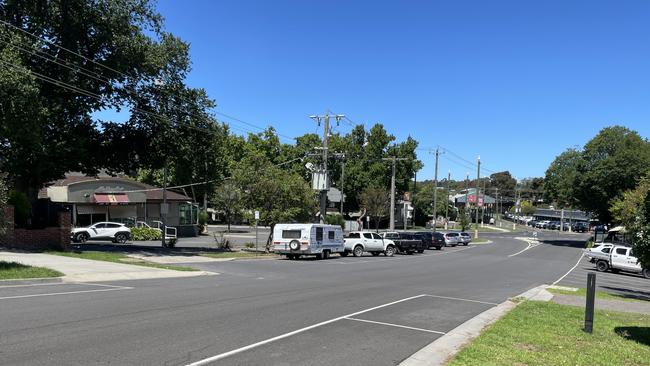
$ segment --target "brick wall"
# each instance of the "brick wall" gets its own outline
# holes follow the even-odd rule
[[[26,229],[14,228],[13,221],[13,206],[8,206],[5,210],[5,217],[9,223],[7,232],[0,240],[0,245],[12,248],[30,250],[43,250],[47,249],[60,250],[65,250],[70,248],[70,231],[71,225],[70,220],[70,216],[68,212],[60,212],[58,218],[59,223],[57,227],[50,227],[43,229]]]

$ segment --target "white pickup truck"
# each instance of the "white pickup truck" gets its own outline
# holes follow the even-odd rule
[[[590,262],[595,263],[598,259],[602,259],[608,262],[610,257],[611,251],[614,245],[610,243],[594,243],[592,247],[584,250],[584,256],[588,258]]]
[[[615,273],[622,271],[638,273],[642,274],[646,278],[650,278],[650,269],[643,269],[639,263],[637,258],[632,254],[632,248],[623,246],[613,246],[611,250],[609,258],[605,259],[600,258],[596,259],[596,269],[601,272],[604,272],[610,270]]]
[[[351,232],[344,238],[345,244],[345,251],[340,255],[347,256],[350,252],[356,257],[360,256],[365,252],[370,252],[373,256],[377,256],[383,252],[385,256],[390,257],[394,255],[396,250],[394,242],[391,240],[382,238],[381,236],[373,232],[361,231],[354,231],[356,232]]]

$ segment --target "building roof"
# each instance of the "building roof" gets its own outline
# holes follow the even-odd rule
[[[141,186],[146,196],[146,201],[162,201],[162,188],[157,187],[134,180],[129,178],[116,176],[110,176],[105,174],[101,174],[95,177],[91,176],[72,174],[67,174],[65,178],[54,181],[49,183],[39,191],[38,198],[41,199],[48,199],[47,187],[62,187],[85,182],[96,182],[100,184],[108,181],[117,182],[123,182]],[[167,189],[167,200],[172,201],[193,201],[190,197]]]
[[[564,213],[562,215],[562,210],[552,209],[547,209],[537,208],[534,215],[535,217],[544,218],[554,218],[559,219],[563,216],[566,220],[567,219],[582,221],[589,221],[592,216],[583,211],[575,210],[564,210]]]

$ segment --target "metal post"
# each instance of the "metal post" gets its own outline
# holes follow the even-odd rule
[[[169,159],[165,158],[163,173],[163,190],[162,188],[163,202],[160,210],[161,212],[162,229],[161,240],[162,248],[166,247],[166,243],[165,239],[166,235],[167,213],[168,209],[167,202],[167,180],[168,160]]]
[[[413,193],[411,198],[411,202],[415,203],[415,199],[417,190],[417,171],[415,171],[414,174],[414,184]],[[412,218],[413,227],[415,230],[416,223],[415,218],[416,220],[416,210],[414,204],[412,205],[413,209],[413,213]]]
[[[395,181],[396,169],[395,165],[396,165],[395,157],[393,157],[392,160],[392,167],[391,184],[390,207],[390,217],[389,230],[394,231],[394,222],[395,216],[394,218],[395,204]]]
[[[438,172],[438,166],[439,148],[437,147],[435,151],[435,168],[434,173],[434,192],[433,213],[433,232],[436,232],[437,222],[437,186],[438,182],[437,178]]]
[[[258,253],[258,221],[260,221],[256,219],[255,222],[255,247],[256,257]]]
[[[325,182],[326,186],[329,179],[328,174],[328,151],[329,129],[329,113],[326,113],[324,119],[324,126],[323,149],[323,168],[325,176]],[[327,190],[323,190],[319,193],[321,194],[320,205],[320,211],[321,215],[320,222],[325,223],[326,216],[327,212]]]
[[[345,160],[343,160],[342,165],[341,181],[340,188],[341,197],[340,208],[340,212],[341,216],[343,216],[344,208],[344,194],[343,190],[344,186],[345,163]]]
[[[587,292],[585,314],[585,320],[584,331],[587,333],[592,333],[593,329],[594,315],[595,299],[595,295],[596,273],[588,273],[587,282]]]
[[[562,207],[561,212],[560,229],[560,231],[559,229],[560,234],[564,231],[563,227],[564,221],[564,207],[563,209]]]
[[[476,194],[476,203],[475,224],[476,222],[475,229],[475,239],[478,238],[478,219],[479,211],[478,202],[480,194],[480,155],[477,160],[478,160],[477,171]]]

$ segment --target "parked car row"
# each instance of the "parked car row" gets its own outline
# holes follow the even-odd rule
[[[383,254],[389,257],[397,253],[403,254],[424,253],[425,250],[432,249],[440,250],[446,246],[468,245],[471,241],[471,237],[468,233],[451,232],[445,233],[426,231],[404,232],[385,232],[380,234],[368,231],[355,231],[348,233],[344,238],[341,226],[318,224],[276,224],[273,233],[273,252],[286,256],[290,259],[296,259],[302,256],[315,256],[320,259],[328,258],[332,254],[337,253],[343,257],[350,255],[358,257],[366,253],[376,256]]]

